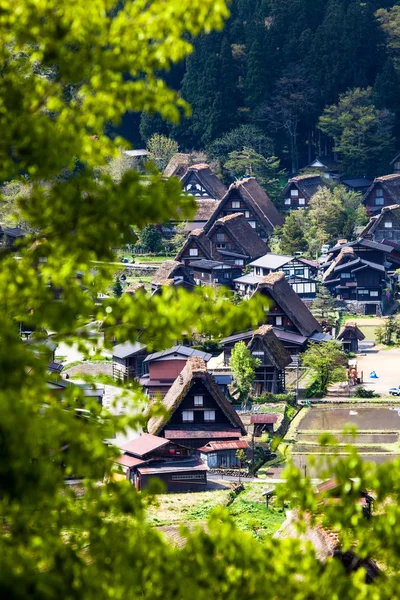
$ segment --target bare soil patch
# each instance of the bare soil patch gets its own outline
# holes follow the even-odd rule
[[[299,430],[306,431],[332,431],[341,432],[347,424],[355,425],[360,432],[366,431],[370,432],[375,431],[400,431],[400,409],[391,407],[370,407],[355,405],[354,406],[338,407],[313,407],[305,416],[299,425]]]

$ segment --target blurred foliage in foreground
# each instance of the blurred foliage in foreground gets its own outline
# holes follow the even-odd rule
[[[54,332],[54,340],[77,341],[77,327],[92,319],[102,322],[107,334],[115,334],[118,340],[133,339],[143,330],[141,340],[158,349],[194,332],[217,336],[256,325],[264,313],[259,304],[226,304],[223,293],[204,289],[189,295],[170,290],[150,300],[139,294],[134,298],[111,299],[98,307],[96,297],[111,280],[107,261],[114,258],[113,249],[134,241],[133,228],[192,214],[193,200],[182,195],[177,180],[162,181],[155,170],[144,177],[130,170],[116,183],[103,167],[124,142],[104,135],[110,123],[118,124],[125,110],[156,112],[174,121],[188,107],[176,93],[168,89],[158,74],[189,54],[191,36],[220,27],[228,13],[222,0],[179,0],[114,2],[105,0],[63,2],[22,0],[0,4],[1,110],[0,181],[29,181],[29,192],[17,198],[19,215],[37,235],[24,241],[16,253],[2,251],[0,269],[0,513],[3,531],[0,540],[0,597],[19,600],[155,598],[227,599],[276,597],[311,598],[330,597],[350,598],[370,596],[359,574],[348,580],[335,562],[323,564],[292,541],[258,543],[248,535],[238,532],[223,511],[210,519],[207,531],[194,532],[183,549],[172,549],[144,519],[145,505],[154,500],[150,494],[137,494],[128,482],[97,484],[109,474],[113,449],[104,446],[98,406],[85,402],[94,419],[76,418],[73,407],[84,405],[84,399],[72,385],[61,403],[47,383],[47,357],[21,342],[18,332],[20,322],[35,329],[39,338],[43,329]],[[374,551],[381,547],[398,555],[395,507],[370,541]],[[381,466],[370,482],[397,497],[400,483],[393,468]],[[83,498],[64,485],[64,476],[85,476]],[[115,429],[140,426],[143,416],[114,418]],[[307,499],[305,483],[295,477],[291,489]],[[377,588],[375,598],[392,596],[392,583]],[[354,457],[349,467],[363,470]]]

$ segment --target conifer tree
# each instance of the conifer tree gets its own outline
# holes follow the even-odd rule
[[[265,69],[264,59],[260,43],[256,40],[252,45],[249,53],[248,60],[245,82],[244,82],[245,102],[248,107],[252,109],[259,105],[266,96],[267,80]]]

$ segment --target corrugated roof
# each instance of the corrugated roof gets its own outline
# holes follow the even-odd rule
[[[208,453],[220,450],[237,450],[242,449],[244,450],[249,448],[248,442],[238,440],[240,441],[227,441],[209,442],[198,450],[203,453]]]
[[[277,421],[278,415],[276,414],[260,413],[258,414],[252,414],[250,417],[250,423],[253,424],[275,424]]]
[[[152,475],[172,473],[181,473],[195,471],[208,471],[208,467],[202,461],[198,460],[197,461],[192,459],[187,461],[184,463],[183,461],[179,463],[174,461],[161,463],[157,465],[153,463],[146,467],[139,467],[138,472],[143,475]]]
[[[212,358],[212,354],[201,351],[194,348],[182,345],[178,345],[168,349],[159,352],[153,353],[146,357],[145,362],[149,362],[170,356],[175,355],[183,357],[184,359],[193,356],[202,358],[206,363]]]
[[[249,275],[244,275],[240,277],[233,280],[236,283],[240,283],[245,284],[256,285],[262,280],[262,276],[260,276],[248,274]]]
[[[165,435],[167,435],[169,440],[176,439],[197,439],[212,438],[216,439],[225,438],[240,438],[243,433],[240,429],[225,429],[216,431],[208,430],[187,430],[183,429],[177,430],[165,429]]]
[[[139,342],[125,342],[114,346],[113,351],[113,357],[120,358],[126,358],[131,355],[135,354],[146,348],[146,345],[142,344]]]
[[[114,462],[126,467],[131,467],[139,465],[144,463],[146,461],[144,461],[139,458],[133,457],[126,454],[124,454],[119,457],[115,459],[114,458]]]
[[[291,261],[295,257],[285,255],[281,255],[272,253],[268,253],[249,264],[250,266],[267,268],[275,270],[286,264]]]
[[[138,457],[142,457],[150,452],[155,450],[169,443],[168,439],[155,436],[147,433],[143,433],[140,437],[125,443],[119,447],[126,453],[128,453]]]

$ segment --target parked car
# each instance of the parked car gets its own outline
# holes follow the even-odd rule
[[[395,396],[400,396],[400,386],[396,387],[393,387],[388,390],[389,394]]]
[[[323,255],[327,255],[329,251],[330,247],[328,244],[324,244],[321,248],[321,254]]]

